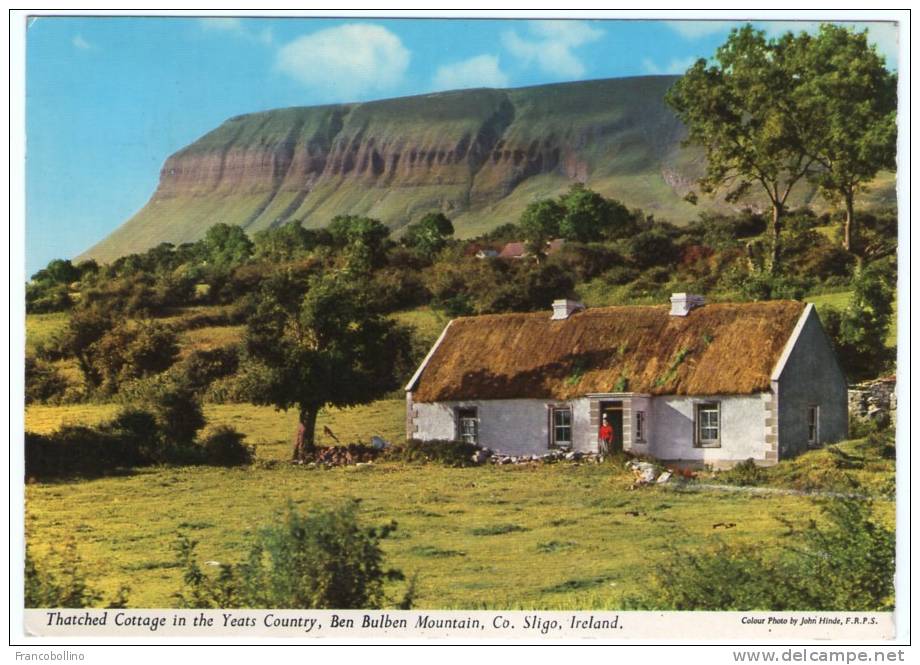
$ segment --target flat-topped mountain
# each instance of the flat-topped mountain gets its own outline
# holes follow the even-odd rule
[[[252,232],[297,219],[307,227],[325,226],[336,214],[361,214],[379,218],[396,231],[434,209],[442,211],[453,220],[458,236],[470,236],[515,220],[530,201],[564,192],[573,182],[584,182],[595,191],[679,224],[697,215],[700,209],[726,205],[703,197],[696,208],[682,199],[703,169],[700,150],[680,147],[685,129],[664,103],[664,95],[676,77],[660,76],[585,81],[506,90],[472,89],[362,103],[279,109],[234,117],[165,160],[156,192],[140,211],[82,257],[106,261],[168,241],[176,244],[199,239],[211,225],[220,222],[236,224]],[[814,194],[803,186],[798,202],[808,201]],[[880,194],[893,196],[893,185]]]

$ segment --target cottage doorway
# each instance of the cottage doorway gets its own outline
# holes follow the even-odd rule
[[[607,419],[614,431],[614,443],[612,452],[620,452],[624,449],[623,434],[623,402],[619,400],[614,401],[602,401],[600,404],[600,413],[602,417],[606,415]]]

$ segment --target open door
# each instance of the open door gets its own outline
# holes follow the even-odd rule
[[[624,450],[623,431],[623,402],[619,400],[615,401],[602,401],[600,404],[600,411],[602,418],[606,415],[608,421],[613,429],[614,435],[613,446],[611,452],[620,452]]]

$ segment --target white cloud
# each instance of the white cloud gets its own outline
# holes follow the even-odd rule
[[[725,21],[685,20],[676,20],[674,21],[666,21],[665,24],[684,38],[693,40],[723,33],[727,34],[732,27],[739,24]]]
[[[204,18],[199,20],[201,27],[206,31],[223,33],[251,41],[269,45],[273,43],[273,34],[270,28],[265,28],[258,30],[252,28],[240,18],[226,17],[216,17],[212,18]]]
[[[72,40],[72,45],[76,48],[82,50],[90,50],[94,48],[94,46],[79,34],[74,36]]]
[[[534,63],[542,70],[553,75],[575,78],[585,76],[585,66],[571,50],[601,38],[604,32],[582,21],[531,21],[528,27],[528,35],[522,37],[515,31],[506,31],[502,36],[502,42],[508,51],[528,66]]]
[[[434,79],[435,89],[442,90],[483,87],[506,87],[509,82],[508,76],[501,70],[497,56],[484,54],[463,61],[440,66],[437,70]]]
[[[322,30],[303,36],[284,46],[278,52],[276,62],[278,69],[308,87],[334,89],[338,95],[354,95],[370,91],[386,90],[401,82],[408,67],[411,55],[398,36],[379,25],[355,23]]]
[[[686,58],[673,58],[666,66],[659,66],[652,60],[648,58],[643,60],[642,65],[645,73],[652,75],[670,75],[683,74],[696,62],[697,58],[691,56]]]

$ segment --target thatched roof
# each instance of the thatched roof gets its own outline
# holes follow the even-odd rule
[[[670,316],[666,306],[596,308],[578,312],[564,320],[552,321],[549,312],[519,313],[460,318],[451,322],[410,388],[416,402],[525,398],[566,399],[593,393],[622,392],[693,395],[746,394],[768,390],[771,374],[805,307],[804,302],[772,301],[759,303],[708,304],[684,317]]]

